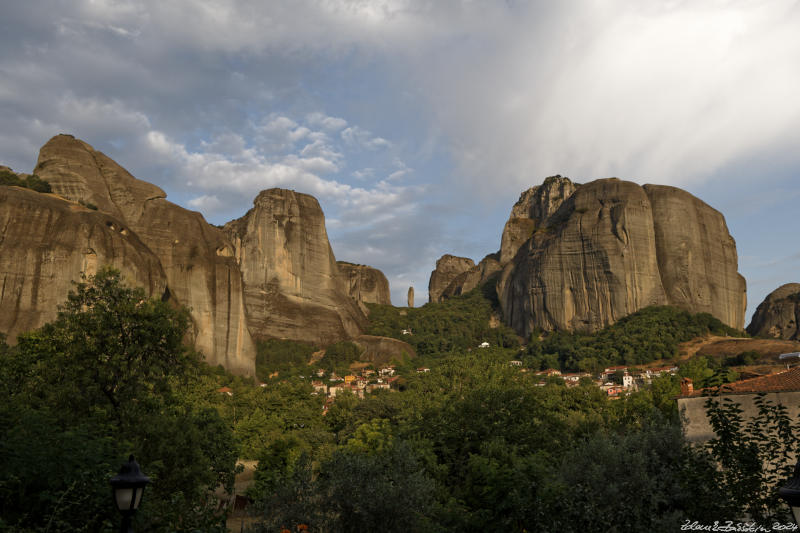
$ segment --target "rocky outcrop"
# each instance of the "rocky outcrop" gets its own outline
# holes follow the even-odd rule
[[[500,251],[486,256],[479,264],[465,268],[465,262],[458,263],[448,260],[440,273],[438,262],[430,283],[437,285],[437,300],[429,301],[440,301],[447,298],[463,294],[486,282],[512,260],[520,248],[538,231],[546,231],[552,217],[565,200],[569,198],[580,185],[572,183],[568,178],[558,175],[546,178],[542,184],[524,191],[513,207],[502,233]],[[456,276],[448,271],[460,271]],[[442,282],[447,284],[443,288],[438,287]],[[434,281],[434,273],[438,279]]]
[[[407,343],[393,338],[367,335],[360,335],[353,340],[363,351],[360,359],[363,361],[368,361],[375,365],[381,365],[389,363],[393,360],[402,362],[406,357],[411,358],[415,358],[417,354],[413,347]]]
[[[771,292],[757,308],[750,323],[747,328],[749,335],[790,340],[800,340],[800,330],[797,325],[800,321],[800,283],[788,283]]]
[[[190,308],[193,325],[195,347],[203,353],[210,364],[221,364],[232,372],[253,375],[255,366],[255,347],[248,331],[243,296],[242,275],[233,256],[233,247],[223,232],[207,223],[199,213],[189,211],[166,200],[165,194],[160,188],[135,178],[115,162],[86,143],[68,135],[57,135],[41,149],[35,173],[50,183],[54,192],[73,201],[97,207],[99,211],[115,216],[157,256],[166,275],[169,293],[178,302]]]
[[[431,273],[428,290],[429,298],[429,302],[437,303],[442,301],[442,294],[447,288],[450,283],[461,274],[473,268],[475,265],[472,259],[446,254],[437,261],[435,270]]]
[[[580,185],[572,183],[568,178],[559,175],[546,178],[542,184],[531,188],[523,192],[517,202],[512,208],[511,213],[502,233],[499,263],[504,265],[513,259],[520,247],[531,238],[534,232],[549,225],[549,220],[566,200],[572,195]]]
[[[502,271],[502,265],[497,259],[497,254],[490,254],[473,267],[455,277],[442,292],[440,299],[445,299],[464,294],[472,290],[488,280],[495,274]]]
[[[556,209],[542,210],[544,221],[505,266],[497,288],[505,319],[521,335],[528,336],[534,328],[591,331],[601,328],[643,307],[662,304],[676,305],[693,312],[709,312],[727,324],[740,329],[743,325],[745,302],[745,281],[738,273],[735,244],[720,213],[684,191],[670,187],[646,186],[611,178],[576,187],[569,198],[546,203]]]
[[[349,295],[339,271],[327,237],[323,213],[316,199],[311,196],[282,189],[269,189],[261,192],[254,201],[254,206],[244,217],[227,223],[224,228],[233,245],[233,255],[242,272],[245,289],[245,303],[249,318],[250,332],[257,337],[270,337],[291,339],[325,345],[340,340],[358,336],[366,325],[366,318],[356,303]]]
[[[388,280],[380,270],[364,265],[359,265],[342,261],[337,261],[337,266],[341,277],[343,278],[348,294],[358,302],[391,305],[391,299]]]
[[[58,308],[73,288],[72,281],[80,280],[82,273],[93,275],[101,265],[110,265],[120,270],[129,284],[144,288],[148,296],[162,298],[166,295],[167,280],[159,259],[120,218],[87,208],[59,197],[16,187],[0,186],[0,332],[7,334],[9,342],[15,342],[18,333],[33,330],[56,318]]]

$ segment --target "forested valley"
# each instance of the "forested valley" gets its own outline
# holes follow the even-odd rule
[[[569,388],[561,379],[536,375],[546,368],[593,373],[613,364],[636,365],[675,358],[679,343],[707,334],[742,335],[709,316],[666,307],[644,309],[595,334],[537,332],[523,340],[504,326],[489,327],[497,309],[486,285],[465,295],[411,310],[371,305],[369,333],[399,338],[414,346],[418,356],[393,362],[398,377],[390,390],[376,390],[362,399],[342,392],[331,403],[311,386],[318,372],[346,374],[360,353],[352,342],[337,343],[311,364],[320,347],[272,339],[260,342],[256,379],[242,378],[205,364],[184,342],[190,323],[188,312],[126,286],[118,271],[105,269],[77,284],[54,322],[19,337],[15,346],[0,345],[0,531],[116,531],[118,518],[107,481],[131,452],[151,479],[135,521],[136,531],[226,531],[227,510],[219,504],[233,487],[239,460],[258,461],[254,483],[247,491],[250,531],[383,531],[677,531],[686,520],[791,520],[774,494],[784,480],[762,470],[763,458],[796,452],[793,438],[776,444],[779,433],[797,429],[776,406],[765,406],[763,424],[747,428],[730,403],[709,403],[719,437],[707,446],[690,446],[683,437],[676,402],[681,377],[690,377],[699,388],[737,379],[729,362],[700,357],[680,362],[678,374],[656,377],[650,386],[613,401],[589,379]]]

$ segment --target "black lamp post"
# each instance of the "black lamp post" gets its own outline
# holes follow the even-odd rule
[[[115,503],[123,518],[120,531],[123,533],[133,533],[132,524],[132,518],[141,503],[142,495],[145,487],[150,481],[149,477],[145,476],[141,471],[138,463],[134,460],[134,456],[130,454],[128,462],[122,465],[118,474],[110,479]]]
[[[800,526],[800,461],[796,464],[793,476],[784,486],[779,489],[778,494],[791,508],[796,523]]]

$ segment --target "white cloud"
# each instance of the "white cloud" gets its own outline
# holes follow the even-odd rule
[[[222,202],[214,195],[202,195],[188,201],[188,204],[195,209],[207,212],[214,212],[222,206]]]
[[[347,144],[351,146],[370,150],[374,150],[391,147],[391,143],[384,138],[372,136],[372,133],[357,126],[351,126],[341,131],[340,136]]]

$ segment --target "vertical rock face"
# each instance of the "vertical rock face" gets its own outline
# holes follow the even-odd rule
[[[233,247],[221,231],[209,225],[199,213],[189,211],[167,201],[164,192],[155,186],[135,178],[112,160],[85,143],[67,135],[59,135],[50,140],[41,150],[35,172],[52,185],[53,192],[71,200],[97,206],[100,211],[118,216],[159,259],[166,275],[170,295],[191,309],[196,347],[203,352],[209,364],[221,364],[232,372],[253,375],[255,365],[255,347],[248,332],[243,297],[242,276],[233,257]]]
[[[550,217],[551,225],[538,231],[505,269],[498,286],[498,292],[505,316],[512,327],[526,336],[536,327],[546,330],[559,329],[591,331],[601,328],[643,307],[667,303],[658,268],[652,214],[647,196],[642,188],[635,184],[614,179],[596,181],[582,186]]]
[[[249,318],[250,331],[254,336],[284,338],[324,344],[359,335],[366,325],[366,318],[348,292],[341,277],[327,237],[322,210],[314,197],[288,190],[270,189],[260,193],[254,201],[254,207],[243,217],[225,224],[225,230],[233,245],[233,254],[242,271],[245,288],[245,303]]]
[[[789,283],[780,287],[768,295],[762,303],[758,306],[750,324],[747,328],[747,332],[754,336],[761,336],[791,340],[800,340],[800,330],[797,325],[800,321],[800,283]]]
[[[442,301],[442,294],[456,277],[476,266],[472,259],[446,254],[439,259],[436,264],[436,269],[431,273],[428,290],[430,302],[437,303]]]
[[[669,303],[696,312],[706,312],[739,329],[743,328],[746,305],[746,282],[738,272],[738,259],[735,242],[729,233],[724,218],[720,213],[687,192],[674,187],[654,185],[644,185],[652,209],[659,270]]]
[[[159,260],[125,223],[117,218],[57,197],[14,187],[0,186],[0,331],[8,335],[9,341],[14,342],[19,333],[35,329],[55,319],[58,305],[62,304],[73,287],[72,280],[80,280],[82,273],[93,275],[101,265],[110,265],[120,270],[130,284],[144,288],[148,296],[160,298],[165,294],[167,280]]]
[[[407,296],[407,304],[409,308],[413,308],[414,306],[414,297],[415,295],[413,286],[409,288]]]
[[[389,285],[388,281],[385,276],[380,270],[364,265],[358,265],[338,260],[337,264],[340,274],[343,279],[349,295],[357,301],[365,303],[373,303],[391,305],[391,299]]]
[[[675,305],[693,312],[708,312],[737,329],[743,326],[745,302],[745,281],[738,273],[736,249],[721,214],[688,193],[672,187],[639,185],[610,178],[581,185],[537,226],[531,237],[505,266],[497,289],[506,320],[521,334],[527,336],[535,328],[592,331],[606,326],[643,307],[661,304]]]

